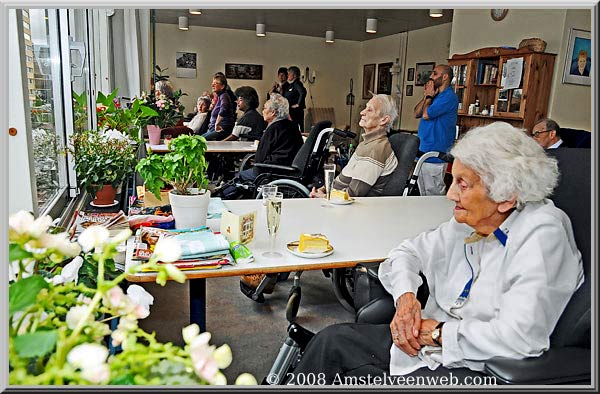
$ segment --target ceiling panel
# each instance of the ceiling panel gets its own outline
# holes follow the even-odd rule
[[[325,30],[335,30],[335,39],[362,41],[386,36],[402,32],[419,29],[441,24],[452,22],[452,9],[445,9],[443,17],[439,18],[430,18],[428,9],[287,9],[203,9],[201,15],[195,15],[189,14],[187,9],[178,10],[172,9],[157,9],[156,14],[156,22],[161,23],[178,24],[178,16],[188,16],[189,25],[249,30],[255,31],[257,23],[266,23],[267,37],[270,32],[319,37],[325,37]],[[378,24],[377,33],[373,34],[365,33],[366,18],[378,18]]]

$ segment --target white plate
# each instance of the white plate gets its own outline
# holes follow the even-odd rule
[[[324,257],[332,254],[334,250],[333,246],[329,245],[329,249],[327,251],[320,253],[312,253],[300,252],[298,251],[298,247],[299,241],[295,241],[287,244],[287,250],[291,253],[297,256],[304,258],[309,258],[311,259]]]
[[[112,204],[102,205],[96,204],[92,202],[90,202],[90,205],[94,207],[111,207],[117,205],[119,202],[117,200],[113,200],[113,202]]]
[[[329,200],[330,203],[336,205],[346,205],[351,204],[355,202],[355,199],[353,198],[348,199],[350,200],[333,199]]]

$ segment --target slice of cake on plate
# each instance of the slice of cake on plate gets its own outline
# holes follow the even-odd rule
[[[330,247],[328,239],[324,235],[320,234],[307,234],[305,233],[300,235],[299,245],[298,246],[298,251],[302,253],[322,253],[327,251]]]
[[[330,197],[332,200],[336,200],[347,201],[351,199],[347,191],[346,190],[342,190],[332,189]]]

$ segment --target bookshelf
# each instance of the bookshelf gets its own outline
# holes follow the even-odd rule
[[[490,47],[476,50],[466,54],[457,54],[450,58],[448,64],[453,68],[454,77],[452,86],[459,99],[458,122],[461,134],[473,127],[484,125],[496,121],[504,121],[530,131],[537,120],[546,117],[556,54],[538,52],[534,52],[527,48],[513,49],[498,47]],[[494,104],[494,115],[488,116],[469,112],[469,105],[474,104],[478,99],[480,111]]]

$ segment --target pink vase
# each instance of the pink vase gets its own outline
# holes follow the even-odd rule
[[[158,145],[160,144],[161,134],[161,128],[156,125],[147,125],[147,129],[149,138],[150,145]]]

